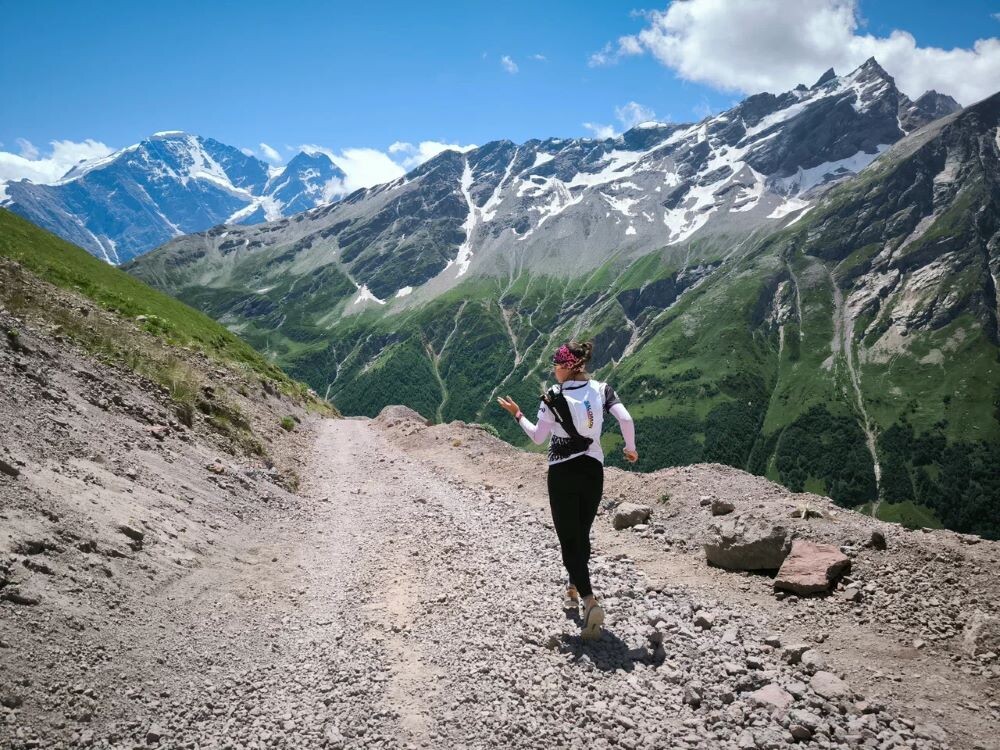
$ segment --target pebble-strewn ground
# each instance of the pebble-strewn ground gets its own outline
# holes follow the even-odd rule
[[[312,747],[605,747],[776,748],[803,741],[814,747],[945,747],[945,729],[860,697],[827,669],[817,644],[789,643],[751,611],[738,611],[717,600],[695,600],[683,587],[651,585],[629,560],[598,556],[593,568],[609,614],[606,633],[597,643],[582,643],[577,622],[561,610],[561,572],[553,533],[542,516],[505,492],[469,486],[399,452],[365,419],[320,422],[301,509],[264,515],[265,533],[238,556],[162,587],[138,618],[132,647],[148,671],[129,666],[129,650],[114,649],[114,663],[51,690],[56,699],[7,712],[0,736],[6,746],[181,747],[219,748]],[[85,723],[65,716],[64,704],[90,705],[92,714]]]

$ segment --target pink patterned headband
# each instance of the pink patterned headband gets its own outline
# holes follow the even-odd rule
[[[581,361],[581,359],[575,356],[566,345],[563,345],[558,348],[553,356],[553,363],[559,365],[563,365],[572,369],[576,368]]]

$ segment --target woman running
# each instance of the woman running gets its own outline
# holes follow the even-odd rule
[[[604,455],[600,443],[604,413],[611,413],[618,420],[625,443],[624,454],[629,463],[637,461],[633,420],[610,385],[591,379],[586,367],[593,354],[593,343],[570,342],[559,347],[553,356],[554,372],[557,383],[545,393],[539,408],[537,426],[524,416],[517,404],[509,397],[498,397],[498,403],[516,419],[523,430],[535,444],[540,444],[551,435],[547,481],[551,513],[569,578],[566,594],[566,604],[578,610],[581,595],[584,603],[582,637],[591,640],[600,636],[604,614],[593,593],[589,572],[590,532],[602,496]]]

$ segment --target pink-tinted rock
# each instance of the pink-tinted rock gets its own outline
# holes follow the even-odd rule
[[[772,683],[765,686],[751,693],[749,697],[752,702],[770,709],[784,711],[792,704],[793,700],[792,696],[786,691],[777,685]]]
[[[850,691],[849,686],[842,680],[832,673],[824,671],[819,671],[810,679],[810,687],[818,694],[822,697],[828,700],[835,700],[849,695]]]
[[[795,540],[789,553],[782,564],[774,581],[774,588],[785,590],[802,595],[827,591],[835,580],[850,567],[850,559],[837,548],[831,545],[819,544],[803,540]]]

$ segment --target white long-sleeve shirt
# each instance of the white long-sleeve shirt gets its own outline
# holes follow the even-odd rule
[[[610,386],[595,380],[582,381],[566,381],[561,388],[574,419],[574,425],[582,436],[593,438],[588,450],[557,458],[550,450],[549,463],[554,464],[569,460],[582,455],[589,455],[603,463],[604,457],[600,442],[604,414],[610,413],[618,420],[627,450],[635,450],[635,440],[634,423],[629,413]],[[543,402],[539,408],[537,425],[523,415],[518,421],[522,429],[535,444],[542,444],[548,437],[553,442],[569,440],[569,436],[556,421],[554,416]]]

